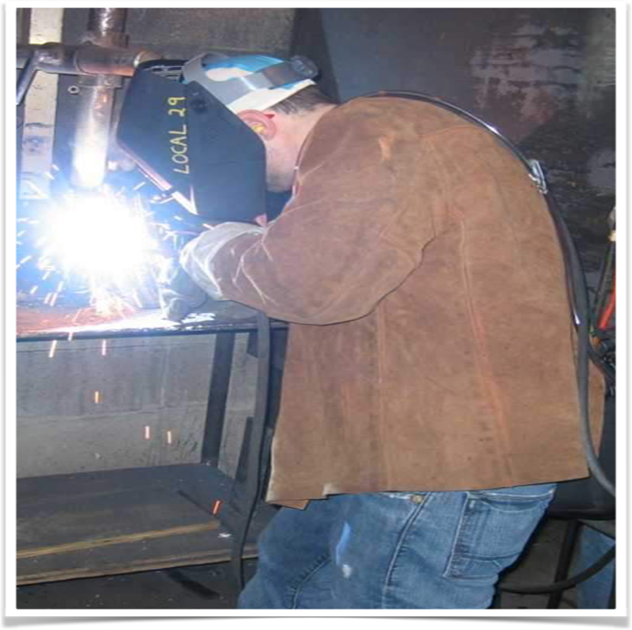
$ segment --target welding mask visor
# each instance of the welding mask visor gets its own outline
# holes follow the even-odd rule
[[[190,212],[202,220],[252,222],[255,217],[265,212],[265,148],[259,137],[221,102],[195,81],[184,84],[173,78],[174,61],[144,63],[138,68],[128,88],[121,111],[117,132],[117,143],[137,163],[140,168],[166,195],[170,195]]]

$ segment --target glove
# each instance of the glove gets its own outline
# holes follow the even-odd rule
[[[171,258],[161,271],[158,279],[159,297],[160,306],[164,317],[172,321],[180,322],[193,311],[203,305],[210,298],[201,288],[196,285],[177,260]]]

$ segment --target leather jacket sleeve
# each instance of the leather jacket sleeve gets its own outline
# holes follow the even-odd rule
[[[403,239],[400,220],[403,209],[399,202],[395,171],[402,156],[397,156],[388,145],[388,136],[361,120],[355,124],[344,117],[328,114],[318,124],[305,144],[299,164],[293,197],[278,218],[269,224],[265,232],[238,235],[213,252],[212,260],[201,261],[203,243],[191,244],[189,257],[198,269],[205,269],[212,277],[212,283],[224,297],[266,312],[269,316],[295,323],[322,325],[357,319],[369,313],[382,298],[399,286],[421,262],[423,246],[433,237],[432,221],[420,211],[414,235],[408,234]],[[190,264],[184,267],[191,273]]]

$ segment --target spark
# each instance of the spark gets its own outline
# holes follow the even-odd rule
[[[145,439],[148,440],[150,439],[150,426],[145,426]]]
[[[172,434],[171,430],[168,430],[167,433],[167,442],[170,446],[172,443]]]
[[[33,258],[33,255],[28,255],[24,257],[19,261],[19,265],[21,265],[27,262]]]
[[[107,352],[107,340],[103,340],[102,343],[101,354],[102,356],[106,356]]]
[[[55,354],[57,346],[57,340],[53,340],[51,346],[48,357],[52,359]]]
[[[58,297],[58,293],[56,292],[54,292],[51,297],[50,303],[49,306],[54,306],[56,302]]]
[[[16,237],[19,238],[24,235],[27,231],[28,230],[21,230],[21,231],[17,233]]]
[[[99,391],[95,391],[94,394],[94,400],[95,404],[99,404],[100,402],[100,393]]]
[[[132,296],[139,308],[142,308],[142,303],[138,295],[138,293],[137,291],[133,291]]]
[[[70,342],[71,341],[72,341],[74,335],[74,331],[70,331],[72,332],[69,332],[67,340]]]
[[[30,295],[34,295],[37,291],[38,289],[38,285],[34,285],[29,292]]]
[[[156,198],[152,201],[157,205],[162,205],[171,201],[174,199],[173,195],[168,197],[163,198],[159,197]]]
[[[132,190],[135,191],[139,190],[141,188],[146,185],[146,182],[144,181],[142,182],[141,182],[134,187],[133,188]]]
[[[45,305],[49,305],[49,302],[53,294],[52,292],[49,292],[46,296],[44,300],[44,303]]]

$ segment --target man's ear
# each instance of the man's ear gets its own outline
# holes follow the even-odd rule
[[[237,116],[264,140],[270,140],[277,134],[277,127],[271,116],[269,116],[262,112],[255,110],[245,110],[237,114]]]

